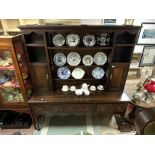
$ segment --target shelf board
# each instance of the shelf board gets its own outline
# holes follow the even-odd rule
[[[3,89],[8,88],[20,88],[20,85],[12,83],[10,84],[12,85],[6,86],[5,86],[1,84],[0,87],[1,88],[5,88]],[[8,81],[7,80],[7,82],[8,82]]]
[[[62,79],[56,78],[53,80],[58,81],[93,81],[91,80],[97,81],[95,80],[99,81],[103,81],[104,79],[105,78],[99,79],[93,79],[93,76],[92,78],[88,78],[78,79]]]
[[[97,50],[110,49],[112,49],[112,47],[110,47],[104,46],[106,47],[102,46],[90,47],[79,47],[81,46],[77,47],[69,47],[66,46],[62,47],[48,47],[48,49],[58,50],[62,50],[60,49],[65,50],[88,50],[92,49]]]
[[[47,65],[47,63],[41,62],[29,62],[30,65],[37,65],[35,66],[40,65]]]
[[[15,70],[14,66],[12,65],[6,67],[0,66],[0,70]]]
[[[72,68],[78,68],[76,67],[81,68],[93,68],[97,67],[106,68],[107,63],[105,64],[100,66],[98,65],[93,64],[90,66],[86,66],[82,64],[81,64],[77,66],[70,66],[69,64],[65,64],[65,67]],[[59,68],[64,66],[58,66],[54,64],[55,65],[51,65],[55,68]]]
[[[26,46],[31,47],[45,47],[45,45],[44,44],[34,43],[29,43],[31,44],[26,44]]]

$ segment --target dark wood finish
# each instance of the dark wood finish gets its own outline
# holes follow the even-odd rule
[[[129,64],[120,64],[116,63],[118,64],[113,63],[112,66],[110,78],[109,83],[109,90],[112,91],[123,91],[125,83],[125,79],[126,79],[127,72],[126,72],[129,66]]]
[[[31,75],[34,80],[34,86],[37,85],[36,89],[31,97],[28,101],[32,110],[34,114],[35,122],[37,123],[36,115],[41,114],[48,114],[65,112],[70,113],[75,113],[88,112],[90,113],[97,112],[101,113],[106,111],[111,112],[124,114],[126,109],[127,104],[129,101],[128,97],[123,93],[123,91],[128,71],[134,47],[141,27],[137,26],[51,26],[40,25],[36,26],[19,26],[24,37],[25,42],[26,46],[26,52],[31,72]],[[93,68],[98,66],[94,64],[90,67],[86,67],[81,63],[77,66],[84,69],[86,73],[85,77],[80,80],[76,80],[71,77],[66,80],[62,80],[57,77],[57,71],[58,67],[53,63],[53,57],[56,53],[61,52],[67,56],[68,53],[73,51],[78,52],[82,58],[84,55],[89,54],[93,56],[98,52],[102,51],[107,54],[108,60],[104,66],[100,66],[106,71],[104,78],[100,80],[96,80],[92,77],[91,72]],[[91,92],[90,96],[77,96],[71,92],[64,93],[61,91],[61,87],[66,84],[70,86],[73,85],[79,86],[84,82],[95,85],[103,84],[105,88],[104,92],[95,91],[95,93]],[[77,33],[80,38],[80,44],[76,47],[69,47],[65,42],[65,45],[61,47],[55,47],[52,42],[53,35],[57,34],[59,33],[65,36],[69,33]],[[82,40],[84,35],[89,34],[93,34],[96,36],[104,32],[109,33],[110,37],[110,44],[107,46],[99,46],[96,44],[92,47],[84,47]],[[36,64],[38,63],[47,64],[46,71],[42,71],[40,76],[40,70],[34,65],[31,67],[32,64]],[[45,88],[45,85],[50,87],[48,91],[36,92],[40,89]],[[65,66],[69,67],[71,71],[75,68],[65,63]],[[50,80],[46,81],[45,74],[49,74],[49,79]],[[35,56],[32,60],[33,53],[37,53],[38,51],[40,54],[35,54]],[[42,58],[47,59],[42,61]],[[37,128],[39,126],[36,124]]]
[[[49,76],[48,71],[47,64],[41,63],[43,64],[39,63],[38,64],[34,63],[34,65],[32,62],[30,65],[31,71],[31,75],[32,79],[31,77],[32,81],[34,90],[48,90],[49,86]]]

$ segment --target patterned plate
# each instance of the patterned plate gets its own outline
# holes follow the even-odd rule
[[[83,37],[83,42],[85,46],[94,46],[96,42],[95,36],[91,34],[87,34],[87,35]]]
[[[79,65],[80,61],[81,63],[81,58],[79,54],[76,52],[70,52],[67,56],[67,63],[71,66],[75,66]]]
[[[82,60],[82,61],[85,66],[91,66],[93,63],[93,57],[90,55],[85,55]]]
[[[95,67],[92,72],[92,76],[96,79],[102,79],[104,77],[105,71],[100,67]]]
[[[63,66],[66,62],[66,56],[62,53],[58,53],[54,55],[53,59],[54,63],[58,66]]]
[[[62,46],[64,45],[65,41],[65,39],[63,35],[61,34],[56,34],[55,36],[54,34],[53,40],[52,40],[54,45],[57,46],[61,47]]]
[[[109,33],[101,33],[97,38],[97,44],[101,46],[104,46],[109,45],[110,41],[110,38]]]
[[[94,63],[97,65],[104,65],[107,61],[107,55],[106,54],[102,52],[99,52],[95,54],[94,57]]]
[[[66,37],[66,42],[68,46],[73,47],[77,46],[80,42],[80,38],[78,34],[68,34]]]
[[[69,68],[67,67],[60,67],[57,71],[57,76],[61,79],[68,79],[70,77],[71,73]]]

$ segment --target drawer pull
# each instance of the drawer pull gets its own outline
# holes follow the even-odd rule
[[[44,99],[42,98],[39,100],[44,101]]]

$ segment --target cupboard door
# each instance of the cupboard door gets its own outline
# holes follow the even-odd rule
[[[121,91],[123,90],[126,79],[127,74],[128,70],[129,64],[112,64],[110,77],[109,84],[109,90],[112,91]]]
[[[31,64],[30,67],[31,75],[33,86],[34,89],[37,90],[48,90],[49,88],[50,83],[49,85],[48,67],[47,64]]]

